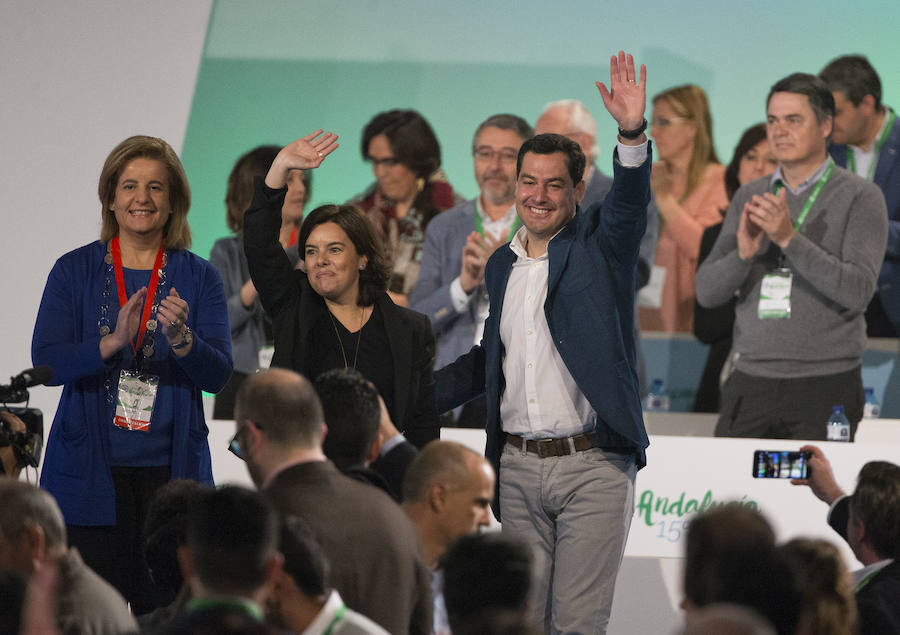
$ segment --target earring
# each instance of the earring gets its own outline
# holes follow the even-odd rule
[[[425,179],[423,178],[418,178],[416,182],[418,192],[419,191],[420,192],[424,189],[425,185]]]
[[[366,265],[365,264],[361,264],[363,265],[360,265],[359,270],[361,271],[365,269]]]

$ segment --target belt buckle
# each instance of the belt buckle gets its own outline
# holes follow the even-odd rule
[[[557,456],[558,452],[556,450],[556,439],[553,438],[535,439],[537,455],[542,458]]]

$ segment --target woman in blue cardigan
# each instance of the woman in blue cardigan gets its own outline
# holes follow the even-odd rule
[[[231,344],[223,285],[214,267],[187,250],[191,241],[187,217],[191,195],[184,170],[174,150],[162,139],[136,135],[122,142],[108,155],[98,183],[102,222],[100,240],[63,255],[51,270],[37,317],[32,346],[33,363],[53,367],[53,384],[65,386],[49,435],[40,484],[55,496],[65,517],[70,544],[78,548],[85,562],[119,589],[138,614],[153,608],[152,585],[143,559],[142,528],[149,501],[157,488],[174,477],[213,483],[201,391],[218,392],[232,372]]]

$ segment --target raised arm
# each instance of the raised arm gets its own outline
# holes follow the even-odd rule
[[[622,131],[633,131],[644,125],[644,117],[646,97],[646,67],[642,64],[640,68],[640,76],[637,77],[633,56],[622,51],[616,56],[612,56],[610,62],[610,84],[609,88],[599,80],[596,84],[606,109],[615,120]],[[619,142],[625,145],[638,146],[647,141],[646,135],[642,132],[638,137],[631,139],[619,135]]]

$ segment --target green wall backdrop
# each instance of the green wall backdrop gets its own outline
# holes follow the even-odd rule
[[[214,2],[182,155],[195,196],[191,214],[195,251],[206,258],[214,240],[227,234],[223,202],[226,179],[236,157],[260,143],[284,143],[320,127],[340,134],[342,146],[315,174],[311,207],[326,202],[341,202],[364,189],[371,181],[371,172],[359,155],[361,127],[377,112],[396,107],[416,108],[427,117],[441,140],[445,169],[454,187],[466,198],[475,195],[470,153],[471,134],[479,121],[496,112],[514,112],[533,122],[547,101],[574,96],[588,104],[598,121],[602,170],[608,164],[615,127],[603,108],[593,82],[608,79],[608,56],[623,47],[648,66],[648,94],[686,82],[699,83],[709,94],[714,118],[715,139],[720,158],[726,161],[742,129],[764,118],[764,97],[772,82],[793,71],[817,72],[831,58],[849,52],[866,53],[883,78],[886,102],[900,104],[896,2],[839,3],[808,0],[741,2],[572,2],[552,3],[522,0],[515,3],[460,0],[454,3],[360,0],[333,2],[273,0]]]

